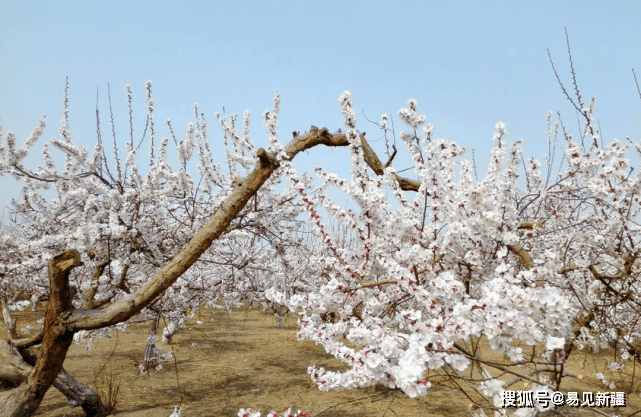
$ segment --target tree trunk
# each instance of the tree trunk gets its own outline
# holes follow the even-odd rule
[[[87,417],[107,416],[109,412],[96,392],[76,379],[70,374],[63,369],[61,369],[52,385],[61,392],[69,401],[69,406],[74,407],[81,406]]]
[[[10,338],[17,338],[16,325],[16,320],[11,317],[11,312],[8,305],[7,298],[4,296],[0,299],[1,303],[3,316],[7,331]]]
[[[156,312],[156,316],[152,319],[148,335],[144,354],[143,363],[144,370],[148,372],[150,367],[154,366],[153,362],[155,357],[156,349],[155,343],[158,339],[157,334],[157,328],[161,313],[160,308],[156,306],[151,308]]]
[[[0,404],[4,404],[0,412],[0,416],[15,417],[27,417],[32,415],[37,409],[45,394],[56,378],[61,369],[69,347],[73,339],[73,331],[67,330],[64,322],[70,314],[72,309],[68,279],[70,271],[75,267],[81,265],[80,255],[75,249],[53,256],[49,264],[50,298],[45,319],[42,343],[35,366],[26,379],[15,389],[0,393]]]
[[[77,380],[63,369],[61,369],[52,385],[67,398],[71,407],[81,406],[88,417],[106,416],[109,412],[96,392],[91,389]],[[0,347],[0,353],[10,365],[0,365],[0,380],[6,384],[13,387],[17,387],[28,378],[29,374],[33,371],[33,366],[36,364],[39,347],[32,347],[28,349],[23,349],[19,352],[8,345],[2,344]]]
[[[64,368],[61,369],[53,383],[54,387],[67,398],[70,407],[82,407],[85,413],[88,417],[101,416],[107,416],[109,412],[96,392],[76,379],[74,376],[66,372]],[[35,366],[40,347],[33,346],[27,349],[21,349],[20,352],[22,358],[28,365]]]

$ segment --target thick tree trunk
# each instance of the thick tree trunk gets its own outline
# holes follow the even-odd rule
[[[25,374],[15,367],[7,365],[0,365],[0,383],[2,383],[14,387],[19,386],[26,378]]]
[[[109,413],[97,393],[77,380],[62,368],[52,385],[67,397],[70,406],[74,407],[78,406],[82,407],[86,415],[91,417],[105,415]],[[10,387],[17,387],[27,379],[37,361],[39,346],[32,346],[28,348],[11,349],[9,345],[0,345],[0,353],[9,365],[0,365],[0,383]],[[12,318],[5,299],[3,302],[3,314],[5,323],[12,342],[16,340],[15,335],[16,320]],[[34,295],[32,299],[34,306],[37,306],[38,295]]]
[[[109,412],[96,392],[76,379],[74,376],[66,372],[64,368],[61,369],[53,383],[53,386],[66,397],[69,402],[70,407],[82,407],[85,413],[88,417],[101,416],[107,416]],[[20,353],[26,364],[33,366],[36,364],[39,347],[34,346],[27,349],[21,349]],[[26,379],[28,372],[24,374]]]
[[[104,405],[97,393],[77,380],[63,369],[61,369],[52,385],[61,392],[69,401],[69,405],[73,407],[81,406],[87,417],[107,416],[109,412]]]
[[[70,272],[73,268],[82,264],[79,253],[75,250],[71,250],[57,255],[49,262],[50,299],[46,313],[42,343],[35,366],[26,379],[15,389],[0,393],[0,402],[3,406],[0,410],[0,416],[15,417],[27,417],[32,415],[37,409],[45,394],[56,378],[61,369],[69,347],[73,339],[73,332],[67,329],[64,322],[70,314],[73,307],[71,303],[68,278]]]
[[[69,405],[73,407],[81,406],[88,417],[106,416],[109,412],[102,402],[97,393],[77,380],[63,369],[61,369],[52,385],[69,400]],[[19,351],[12,348],[7,344],[0,344],[0,353],[10,365],[0,365],[0,381],[12,387],[17,387],[26,380],[32,371],[37,359],[38,348],[34,347]]]
[[[34,369],[25,362],[16,348],[13,348],[8,340],[2,340],[0,343],[0,356],[5,364],[0,366],[0,382],[7,386],[16,387],[23,383],[31,372]]]

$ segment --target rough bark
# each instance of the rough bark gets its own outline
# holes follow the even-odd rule
[[[63,369],[61,369],[53,383],[54,387],[67,398],[70,406],[74,407],[81,406],[86,415],[91,417],[98,416],[105,416],[109,414],[107,408],[105,407],[97,393],[87,386],[83,384],[70,374]],[[35,346],[28,349],[20,349],[19,352],[22,358],[29,365],[34,366],[37,360],[39,347]],[[25,379],[26,377],[29,372],[25,372]]]
[[[91,417],[104,416],[108,415],[108,411],[95,391],[91,389],[77,380],[63,369],[61,369],[52,385],[68,399],[70,406],[74,407],[78,406],[82,407],[86,415]],[[36,362],[39,349],[35,347],[20,350],[14,349],[8,344],[4,343],[0,343],[0,353],[9,365],[0,365],[0,381],[12,387],[17,387],[28,378],[29,374],[33,371],[33,366]]]
[[[26,378],[25,374],[18,369],[12,366],[8,365],[0,365],[0,382],[10,386],[15,387],[21,384]]]
[[[0,354],[5,364],[0,369],[0,381],[2,381],[10,384],[16,380],[16,374],[21,374],[20,380],[17,385],[25,381],[32,370],[32,367],[25,362],[16,348],[12,347],[8,341],[4,340],[0,342]]]
[[[52,385],[61,392],[69,401],[69,405],[73,407],[81,406],[87,417],[107,416],[109,412],[95,391],[83,384],[62,368]]]
[[[0,393],[0,404],[4,404],[0,412],[0,416],[23,417],[31,416],[36,410],[45,394],[56,378],[61,369],[68,349],[73,340],[73,332],[67,329],[64,322],[68,317],[72,309],[68,280],[70,271],[75,267],[82,264],[79,253],[75,250],[71,250],[53,257],[49,264],[50,298],[45,319],[42,345],[38,355],[36,363],[26,379],[15,389]],[[7,342],[6,349],[12,349]]]
[[[7,298],[4,296],[0,299],[4,321],[6,326],[9,337],[13,338],[17,337],[16,328],[16,321],[12,318],[10,309],[9,308]]]

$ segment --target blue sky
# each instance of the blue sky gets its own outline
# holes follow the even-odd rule
[[[70,119],[74,141],[90,147],[96,142],[95,105],[98,88],[103,139],[111,138],[108,120],[107,82],[110,89],[119,142],[128,140],[128,118],[124,86],[131,83],[134,99],[134,136],[140,138],[145,121],[145,80],[152,80],[158,136],[170,136],[163,120],[170,118],[175,131],[182,137],[188,122],[193,120],[193,103],[210,119],[211,140],[221,140],[213,114],[225,107],[228,114],[252,110],[252,138],[261,147],[267,142],[260,114],[271,107],[275,89],[281,91],[280,140],[289,141],[292,131],[307,131],[312,124],[334,131],[343,125],[337,99],[344,90],[351,91],[357,113],[359,130],[366,132],[375,149],[382,153],[381,133],[362,116],[378,121],[382,112],[395,116],[397,130],[402,126],[395,113],[412,97],[418,100],[420,112],[436,125],[435,136],[456,141],[470,150],[475,147],[480,176],[485,172],[495,122],[506,122],[510,140],[525,139],[525,153],[542,159],[547,151],[546,112],[559,110],[567,129],[578,137],[577,117],[571,105],[566,101],[552,71],[547,54],[548,48],[566,88],[572,88],[564,29],[569,33],[575,70],[584,101],[597,95],[596,113],[606,140],[629,137],[641,141],[641,104],[630,69],[634,68],[641,79],[641,1],[526,1],[470,0],[454,1],[317,1],[99,2],[0,2],[0,122],[4,132],[13,131],[21,145],[40,117],[46,114],[47,130],[27,164],[36,168],[42,143],[58,133],[66,75],[70,82]],[[309,171],[318,165],[347,176],[349,159],[346,149],[315,149],[294,161],[299,171]],[[19,185],[10,177],[0,177],[0,208],[19,195]],[[396,169],[406,168],[406,160],[400,159]]]

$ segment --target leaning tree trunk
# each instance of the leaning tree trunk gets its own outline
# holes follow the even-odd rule
[[[0,393],[0,403],[2,407],[0,411],[0,416],[15,417],[29,417],[35,412],[47,391],[54,381],[61,370],[69,347],[72,342],[74,332],[67,329],[64,322],[71,313],[72,307],[69,286],[69,273],[73,268],[82,264],[79,253],[75,250],[70,250],[53,257],[49,264],[50,297],[45,318],[42,343],[35,365],[25,380],[16,388],[9,391]]]
[[[3,307],[4,320],[10,336],[9,344],[0,344],[0,354],[9,365],[0,365],[0,381],[12,387],[16,387],[26,380],[36,363],[40,346],[36,346],[11,348],[11,342],[15,340],[16,333],[15,328],[16,321],[11,316],[6,303]],[[81,406],[88,417],[109,415],[109,412],[96,392],[76,379],[62,368],[53,383],[54,387],[66,397],[71,407]]]
[[[109,412],[96,392],[76,379],[62,368],[53,383],[53,386],[67,398],[70,407],[74,407],[81,406],[87,417],[107,416]],[[29,374],[33,371],[33,366],[36,364],[39,347],[33,346],[27,349],[16,349],[11,347],[10,342],[0,342],[0,354],[9,365],[0,365],[0,380],[11,387],[17,387],[28,378]]]
[[[56,377],[52,385],[68,399],[70,408],[81,406],[87,417],[106,416],[109,412],[96,392],[76,379],[74,376],[68,373],[62,368]],[[19,352],[23,360],[29,365],[33,367],[36,363],[40,346],[33,346],[26,349],[20,349]],[[28,376],[29,372],[23,372],[24,380]]]
[[[69,401],[69,406],[81,406],[87,417],[107,416],[110,413],[104,405],[102,401],[95,391],[80,382],[62,368],[53,383],[53,386],[64,395]]]

